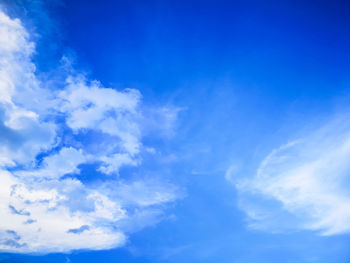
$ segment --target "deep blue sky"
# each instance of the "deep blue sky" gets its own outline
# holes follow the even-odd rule
[[[52,65],[48,62],[65,54],[75,57],[77,67],[89,72],[89,76],[112,88],[135,88],[141,91],[145,105],[164,105],[181,108],[172,134],[155,138],[150,133],[144,137],[144,144],[155,145],[167,154],[177,156],[173,162],[157,162],[151,158],[135,170],[156,173],[182,188],[186,195],[166,209],[166,214],[173,216],[155,225],[132,234],[125,247],[104,251],[81,251],[70,254],[56,254],[33,256],[2,254],[0,258],[5,262],[209,262],[217,263],[332,262],[346,263],[350,261],[349,234],[321,236],[315,231],[297,229],[281,233],[254,230],[248,227],[247,216],[238,206],[238,194],[234,186],[224,178],[226,171],[231,165],[238,166],[238,176],[253,176],[262,160],[273,150],[311,126],[316,125],[348,104],[350,59],[350,5],[345,1],[169,1],[142,1],[72,0],[57,4],[47,3],[45,8],[53,20],[55,30],[47,26],[49,40],[42,39],[38,47],[48,53],[38,52],[36,59],[43,72]],[[127,176],[131,169],[125,168],[120,176]],[[57,39],[54,46],[46,46],[53,39]],[[38,24],[39,31],[46,26]]]

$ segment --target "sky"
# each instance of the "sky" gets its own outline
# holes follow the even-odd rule
[[[350,259],[350,81],[349,73],[350,7],[348,1],[223,1],[204,1],[136,0],[132,1],[90,0],[0,0],[0,263],[37,262],[66,263],[70,262],[187,263],[199,262],[212,263],[293,263],[348,263]]]

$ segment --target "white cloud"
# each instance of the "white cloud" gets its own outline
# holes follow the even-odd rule
[[[122,145],[125,150],[132,154],[138,153],[138,144],[139,130],[133,119],[137,117],[137,108],[140,98],[140,93],[136,90],[128,90],[121,92],[111,89],[101,87],[99,83],[95,81],[89,86],[84,79],[82,77],[75,79],[69,78],[67,88],[63,91],[59,95],[63,102],[60,109],[68,115],[67,122],[68,126],[76,132],[83,129],[97,129],[113,136],[118,136],[122,141]]]
[[[39,83],[34,75],[35,65],[29,60],[34,50],[34,43],[30,42],[28,34],[22,26],[18,19],[11,19],[0,11],[0,112],[0,157],[0,165],[14,165],[17,163],[26,163],[31,162],[36,155],[41,151],[50,148],[55,141],[55,125],[41,120],[36,112],[33,111],[33,106],[39,98],[42,104],[42,108],[45,108],[45,92],[38,87]]]
[[[163,205],[179,197],[177,189],[169,184],[164,184],[157,180],[138,179],[120,182],[117,177],[120,167],[127,165],[139,165],[142,161],[140,155],[143,148],[141,128],[145,119],[140,108],[141,96],[137,90],[128,90],[120,91],[103,87],[98,81],[89,81],[82,74],[68,75],[66,85],[49,90],[36,76],[36,68],[32,60],[35,46],[19,19],[12,19],[0,10],[0,216],[0,251],[24,253],[31,252],[65,252],[77,249],[106,249],[123,245],[126,239],[126,232],[132,232],[159,221]],[[91,184],[79,180],[77,175],[81,172],[79,168],[81,164],[96,165],[98,171],[112,176],[101,184]],[[169,118],[175,119],[170,113]]]
[[[74,78],[68,78],[67,83],[67,88],[59,93],[60,109],[67,116],[66,123],[75,133],[83,133],[89,130],[99,131],[104,136],[109,135],[108,141],[114,140],[115,143],[103,148],[103,154],[99,159],[104,163],[100,170],[109,174],[118,171],[120,166],[124,164],[134,165],[136,162],[133,157],[139,153],[141,144],[141,134],[138,122],[138,118],[141,113],[138,110],[138,106],[141,96],[138,91],[129,89],[125,91],[121,92],[111,89],[101,87],[101,84],[96,81],[89,83],[81,76]]]
[[[255,176],[249,179],[235,181],[236,186],[240,193],[241,206],[252,220],[252,226],[269,230],[276,230],[280,227],[286,229],[306,229],[319,231],[324,235],[330,235],[350,232],[350,153],[350,124],[347,112],[342,116],[338,116],[332,121],[313,131],[309,131],[304,137],[286,144],[271,152],[261,163]]]
[[[102,224],[103,220],[118,222],[123,216],[124,212],[119,205],[101,194],[92,192],[85,198],[93,204],[91,211],[71,211],[67,202],[74,197],[73,193],[78,189],[84,187],[79,181],[50,181],[51,185],[38,183],[27,185],[16,179],[9,173],[5,171],[1,171],[0,209],[2,217],[0,224],[0,229],[4,232],[12,231],[16,233],[17,239],[6,238],[6,241],[0,243],[0,249],[11,252],[62,252],[80,248],[91,249],[99,249],[113,247],[124,243],[125,237],[123,233],[114,229],[110,226]],[[90,228],[78,234],[72,233],[70,229],[76,229],[86,225]],[[70,184],[69,189],[63,184]],[[14,240],[18,245],[12,245]],[[62,189],[66,190],[65,194]]]
[[[84,154],[81,149],[79,150],[70,147],[68,148],[61,148],[57,154],[53,154],[48,156],[44,158],[40,167],[40,168],[35,167],[31,169],[28,169],[24,171],[21,170],[13,173],[17,176],[22,177],[26,177],[45,178],[58,179],[66,174],[73,173],[79,173],[78,165],[88,162],[88,160],[93,158]]]

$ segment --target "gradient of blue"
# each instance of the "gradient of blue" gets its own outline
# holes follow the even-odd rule
[[[162,262],[265,263],[296,262],[345,263],[350,262],[349,235],[322,237],[310,231],[276,234],[248,230],[244,213],[237,208],[237,197],[234,187],[224,179],[225,171],[233,163],[240,168],[239,176],[252,175],[261,160],[273,149],[286,141],[298,127],[320,120],[334,108],[334,102],[348,97],[349,89],[350,51],[350,4],[346,1],[184,1],[150,0],[146,1],[66,0],[64,4],[48,8],[60,24],[62,32],[60,46],[49,49],[50,57],[60,56],[63,47],[71,47],[77,54],[79,67],[90,70],[90,75],[108,87],[141,89],[144,103],[152,105],[171,105],[185,108],[180,113],[175,135],[170,138],[156,139],[149,135],[145,139],[145,144],[155,145],[162,151],[179,157],[174,163],[159,163],[154,160],[144,161],[145,165],[135,169],[152,171],[159,174],[186,189],[186,198],[177,202],[166,211],[176,219],[170,219],[131,235],[128,243],[125,247],[108,251],[88,252],[76,252],[67,255],[57,254],[41,256],[0,255],[1,262]],[[39,55],[37,59],[43,70],[47,67],[45,56]]]

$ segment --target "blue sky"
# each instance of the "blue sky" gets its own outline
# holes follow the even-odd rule
[[[350,5],[345,1],[124,1],[3,0],[0,6],[0,262],[194,262],[251,263],[296,262],[349,262],[350,220],[349,163],[350,152],[349,83]]]

